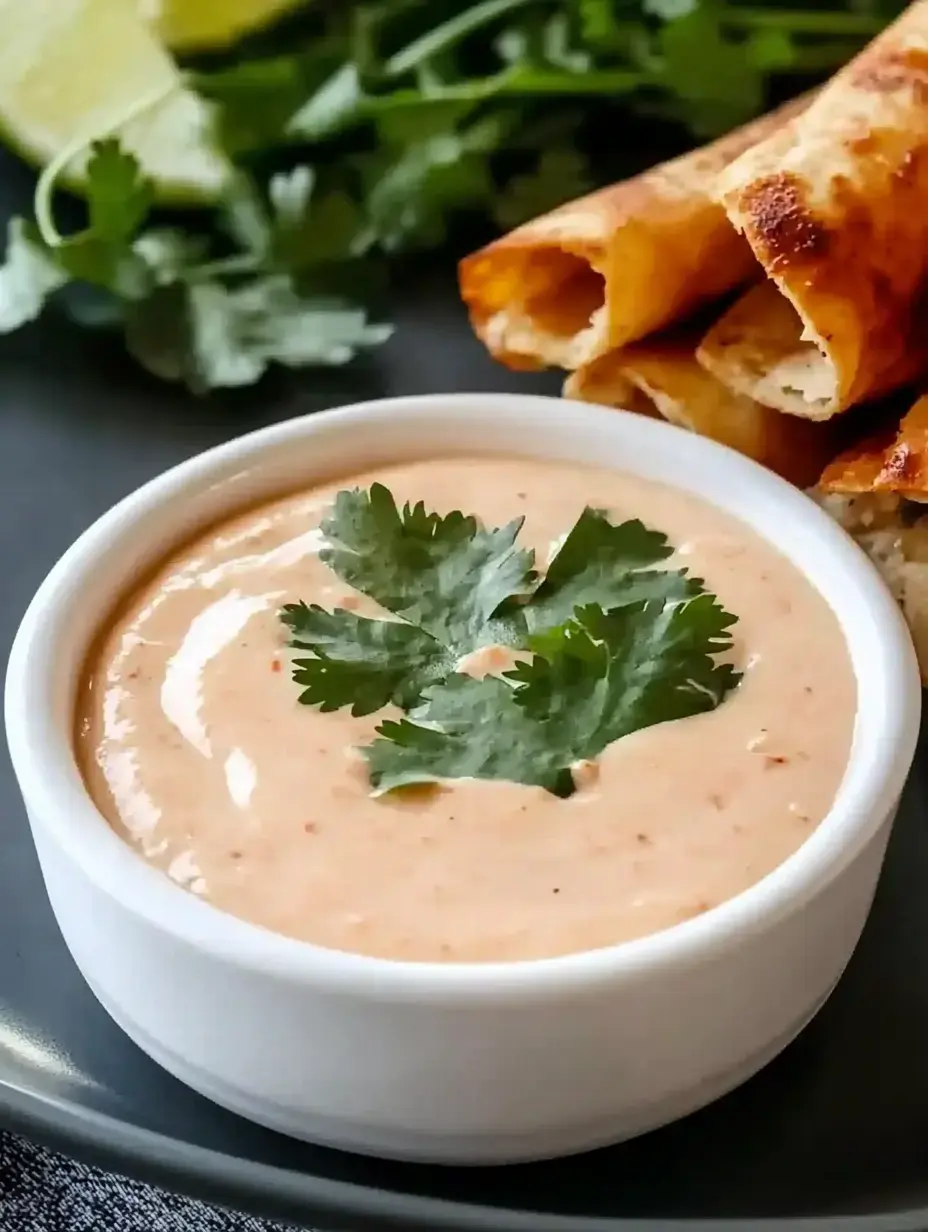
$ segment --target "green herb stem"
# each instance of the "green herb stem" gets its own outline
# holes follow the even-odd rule
[[[385,66],[386,76],[400,76],[417,68],[438,54],[447,50],[482,27],[514,11],[535,4],[538,0],[480,0],[482,1],[447,20],[418,38],[388,59]]]
[[[160,86],[128,107],[123,109],[95,127],[93,132],[84,133],[62,149],[43,169],[36,186],[34,201],[34,209],[37,228],[44,243],[52,249],[66,242],[55,226],[51,203],[57,179],[71,161],[94,143],[117,132],[133,120],[146,113],[162,102],[182,84],[179,77],[176,82]]]
[[[872,14],[814,9],[789,9],[730,6],[720,10],[719,21],[724,26],[738,31],[779,30],[789,34],[869,38],[880,32],[886,21]]]
[[[258,257],[251,253],[241,253],[196,265],[183,273],[183,280],[190,283],[231,276],[252,274],[260,269],[261,263]]]
[[[619,96],[654,83],[655,79],[651,74],[634,70],[608,69],[573,72],[534,68],[514,70],[501,84],[498,93],[513,95],[534,96],[575,96],[592,95]]]
[[[646,73],[629,70],[595,70],[584,73],[517,67],[487,77],[434,87],[426,94],[415,90],[404,90],[365,98],[357,105],[356,118],[372,119],[392,110],[423,108],[456,102],[479,102],[500,96],[521,97],[572,96],[620,96],[655,82],[654,77]]]

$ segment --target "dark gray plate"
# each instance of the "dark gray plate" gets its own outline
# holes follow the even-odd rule
[[[698,1229],[721,1220],[788,1222],[791,1228],[831,1227],[881,1229],[928,1229],[928,825],[923,768],[910,785],[873,916],[852,966],[826,1008],[796,1043],[758,1078],[707,1111],[631,1144],[557,1164],[494,1170],[451,1170],[380,1163],[307,1146],[251,1126],[190,1093],[149,1061],[114,1027],[86,990],[62,943],[45,897],[22,806],[5,753],[0,758],[0,1122],[98,1164],[226,1204],[327,1229],[491,1230],[530,1232],[600,1232],[632,1227]],[[32,592],[56,557],[101,511],[155,473],[203,448],[271,421],[363,397],[447,390],[556,389],[557,381],[510,376],[490,363],[469,336],[447,271],[436,280],[425,273],[398,308],[399,336],[373,361],[340,373],[276,379],[240,396],[199,402],[142,377],[114,348],[55,322],[0,343],[0,651],[5,658],[14,628]]]

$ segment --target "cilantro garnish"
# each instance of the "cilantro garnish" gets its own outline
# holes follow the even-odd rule
[[[350,706],[355,716],[373,713],[392,703],[407,710],[413,706],[429,684],[442,679],[454,671],[455,657],[446,647],[422,628],[404,622],[370,619],[339,609],[331,613],[317,606],[300,603],[284,607],[280,617],[293,633],[292,648],[310,650],[314,657],[294,659],[293,680],[303,687],[300,702],[318,706],[324,712]]]
[[[643,602],[607,612],[593,605],[578,610],[574,618],[534,642],[535,656],[503,676],[477,680],[460,674],[427,691],[424,703],[405,720],[383,722],[378,728],[379,738],[363,750],[376,793],[407,785],[461,777],[501,779],[541,786],[562,797],[573,793],[572,764],[596,757],[611,743],[637,730],[713,710],[741,678],[730,664],[716,662],[713,656],[731,650],[729,628],[736,620],[707,593],[682,603]]]
[[[341,491],[321,528],[326,541],[320,558],[345,582],[390,613],[390,620],[295,602],[280,612],[294,648],[310,653],[294,660],[293,678],[301,688],[300,701],[330,711],[350,706],[354,715],[369,715],[393,703],[409,717],[383,722],[365,752],[375,792],[449,777],[499,778],[539,785],[561,796],[572,792],[571,764],[598,756],[610,743],[635,730],[713,709],[741,679],[733,667],[714,658],[731,650],[731,617],[686,570],[654,569],[674,553],[666,537],[635,519],[613,525],[604,512],[586,508],[564,539],[541,578],[532,551],[516,546],[522,520],[492,529],[458,511],[444,516],[426,510],[422,503],[398,507],[387,487],[375,483],[370,490]],[[477,649],[501,645],[527,654],[511,671],[478,679],[462,672],[462,660]]]

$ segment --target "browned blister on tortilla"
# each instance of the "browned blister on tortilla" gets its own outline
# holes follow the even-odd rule
[[[833,456],[834,447],[829,427],[785,416],[726,388],[695,359],[696,336],[682,332],[630,346],[602,357],[572,374],[565,383],[564,395],[587,401],[660,415],[674,424],[721,442],[762,464],[803,487],[817,479],[827,458]]]
[[[798,114],[809,101],[804,97],[706,146],[624,182],[598,191],[530,222],[461,261],[459,269],[460,290],[476,332],[494,356],[511,367],[561,366],[570,370],[691,314],[695,309],[745,282],[756,266],[747,244],[732,228],[712,194],[716,176],[733,159]]]
[[[732,388],[791,414],[820,420],[907,383],[928,366],[924,336],[928,257],[928,0],[916,0],[901,17],[826,85],[800,117],[741,155],[718,178],[718,196],[734,226],[745,236],[769,280],[728,311],[706,337],[699,359]]]
[[[844,452],[825,469],[819,482],[820,491],[850,494],[875,493],[891,493],[911,500],[928,501],[928,395],[920,397],[897,426],[872,435]]]

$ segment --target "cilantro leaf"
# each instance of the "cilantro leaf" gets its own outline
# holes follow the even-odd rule
[[[50,252],[58,264],[70,277],[111,292],[128,301],[142,299],[152,288],[152,279],[145,261],[134,249],[133,242],[150,211],[153,199],[152,185],[143,174],[134,155],[123,151],[117,139],[111,138],[93,143],[92,153],[87,165],[87,198],[88,224],[86,228],[63,242]]]
[[[369,231],[363,209],[345,192],[335,187],[322,194],[314,192],[315,177],[310,168],[300,166],[286,174],[282,173],[271,178],[269,193],[275,216],[271,253],[272,263],[281,270],[302,271],[346,261],[363,253],[368,245]]]
[[[50,296],[75,281],[127,300],[139,299],[150,291],[155,282],[146,256],[135,248],[134,237],[151,209],[151,189],[133,156],[122,152],[115,139],[95,143],[87,165],[88,227],[54,246],[45,242],[34,225],[15,217],[8,223],[6,259],[0,270],[0,333],[11,332],[39,316]]]
[[[501,678],[450,677],[443,686],[427,689],[424,704],[406,719],[381,723],[378,738],[364,749],[373,788],[378,794],[401,786],[463,777],[507,780],[540,786],[563,797],[573,792],[572,764],[598,756],[608,745],[628,734],[660,723],[704,713],[716,707],[741,679],[731,663],[717,663],[714,656],[731,650],[730,628],[735,619],[706,593],[681,604],[643,602],[608,613],[592,606],[579,610],[575,619],[545,634],[535,643],[536,655]]]
[[[643,7],[645,12],[659,17],[666,21],[672,21],[689,15],[700,8],[700,0],[643,0]]]
[[[193,74],[189,85],[215,105],[215,136],[219,145],[234,161],[285,145],[292,139],[289,127],[291,119],[326,79],[344,55],[344,40],[337,35],[313,39],[294,52],[291,39],[276,53],[254,58],[243,58],[240,53],[230,65]]]
[[[133,155],[123,152],[115,138],[93,143],[86,170],[87,226],[69,238],[55,237],[54,243],[43,239],[40,229],[15,218],[9,225],[7,260],[0,274],[0,332],[7,332],[36,317],[50,295],[74,282],[129,303],[147,295],[157,282],[145,255],[136,248],[138,231],[147,218],[152,204],[152,186],[142,174]],[[85,321],[99,314],[84,314]],[[107,321],[114,314],[106,312]]]
[[[534,579],[534,554],[514,545],[523,521],[518,519],[499,529],[485,528],[475,519],[456,511],[444,516],[427,511],[422,503],[398,508],[390,491],[377,482],[370,489],[339,492],[331,515],[322,522],[322,532],[328,543],[319,556],[342,580],[370,597],[387,610],[416,625],[460,655],[494,640],[490,622],[495,612],[511,596],[527,592]]]
[[[154,197],[151,183],[144,175],[136,158],[122,149],[116,138],[94,142],[87,170],[87,199],[90,230],[102,240],[115,244],[123,243],[134,237],[149,215]]]
[[[736,620],[708,593],[682,603],[642,602],[606,612],[593,605],[577,610],[576,619],[542,634],[532,642],[537,655],[530,661],[519,664],[507,675],[516,685],[516,699],[526,712],[545,724],[548,734],[571,748],[574,760],[593,757],[622,736],[662,722],[712,710],[741,679],[730,663],[717,663],[713,656],[732,650],[730,629]]]
[[[447,215],[452,211],[488,206],[495,196],[495,186],[490,167],[489,154],[499,143],[496,123],[489,127],[483,123],[463,132],[442,132],[410,143],[399,149],[387,143],[364,162],[366,209],[372,232],[379,244],[389,252],[419,245],[435,245],[445,239]]]
[[[364,310],[330,299],[302,296],[286,274],[257,277],[231,288],[216,279],[177,282],[137,304],[127,317],[126,334],[130,352],[156,374],[171,379],[183,379],[194,392],[253,384],[273,362],[294,368],[309,364],[335,366],[348,362],[358,350],[384,341],[392,331],[390,326],[369,323]]]
[[[133,252],[144,261],[154,284],[166,285],[184,278],[188,272],[201,266],[208,259],[209,247],[206,238],[177,228],[163,227],[151,227],[143,232],[133,243]]]
[[[425,703],[407,718],[383,721],[377,728],[378,738],[361,750],[367,762],[372,788],[377,795],[400,787],[457,778],[499,779],[540,786],[560,796],[570,796],[574,786],[562,747],[546,738],[543,725],[517,703],[513,687],[500,677],[487,676],[480,680],[464,675],[452,675],[441,686],[427,690]]]
[[[280,617],[293,634],[292,647],[311,651],[315,657],[294,659],[293,681],[304,687],[299,702],[318,706],[324,713],[350,705],[353,716],[368,715],[392,703],[406,710],[416,703],[426,686],[443,678],[453,670],[453,658],[444,646],[421,629],[404,622],[369,619],[341,609],[330,613],[315,605],[300,603],[284,606]]]
[[[12,218],[8,224],[6,256],[0,271],[0,333],[12,332],[40,315],[47,299],[67,282],[67,275],[47,252],[30,225],[19,218]]]
[[[706,138],[742,123],[761,110],[764,96],[764,79],[758,67],[745,53],[744,47],[725,33],[714,14],[701,4],[676,4],[678,14],[666,22],[660,33],[661,79],[674,99],[674,111],[682,117],[696,135]],[[664,8],[671,8],[667,0],[663,0]],[[693,54],[694,46],[699,48],[698,54]]]
[[[347,61],[318,87],[289,120],[288,131],[291,135],[316,140],[327,136],[354,119],[363,97],[361,78],[356,65]]]
[[[320,194],[316,170],[302,164],[270,177],[266,202],[249,176],[237,176],[230,186],[224,208],[225,227],[243,250],[254,258],[255,265],[274,272],[300,274],[319,266],[336,264],[364,252],[368,229],[363,212],[347,194],[336,188]]]
[[[555,626],[570,619],[578,608],[594,603],[607,611],[647,600],[678,601],[698,594],[702,589],[702,581],[688,576],[684,570],[652,570],[645,568],[666,560],[675,552],[666,535],[646,528],[638,519],[613,525],[604,512],[586,508],[551,561],[540,584],[522,610],[528,631],[535,632]]]

